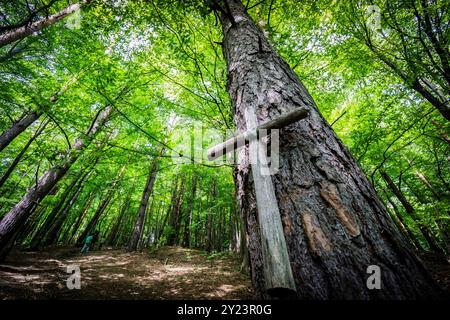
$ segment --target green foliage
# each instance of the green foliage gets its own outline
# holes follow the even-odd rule
[[[62,21],[15,44],[0,48],[0,130],[5,130],[30,110],[43,111],[44,115],[1,153],[0,172],[5,172],[14,158],[43,122],[50,121],[46,128],[30,147],[0,191],[0,217],[7,213],[41,174],[63,159],[69,146],[84,135],[98,110],[107,105],[114,105],[115,114],[54,191],[39,205],[44,209],[36,219],[35,229],[41,225],[74,176],[96,160],[96,164],[71,210],[59,239],[72,232],[78,235],[86,225],[121,169],[126,166],[125,174],[117,186],[106,213],[98,225],[102,239],[106,239],[121,213],[125,209],[116,244],[125,244],[132,230],[142,191],[152,162],[165,143],[167,148],[161,162],[152,196],[153,212],[144,232],[162,223],[172,200],[173,180],[185,177],[185,191],[182,196],[181,213],[189,212],[189,203],[194,201],[194,217],[190,231],[200,230],[200,238],[204,239],[205,223],[209,212],[217,229],[222,225],[221,214],[225,209],[227,226],[230,218],[233,185],[232,168],[224,163],[203,163],[189,156],[196,124],[202,123],[202,147],[206,148],[214,143],[207,130],[215,130],[220,135],[233,128],[233,114],[226,89],[226,69],[220,45],[222,35],[217,19],[220,14],[211,10],[211,3],[200,1],[128,1],[123,7],[112,1],[97,0],[82,9],[81,29],[69,29]],[[406,224],[417,234],[417,224],[424,224],[443,242],[450,225],[448,214],[450,210],[449,123],[422,97],[415,92],[371,51],[360,31],[365,8],[354,4],[324,0],[314,1],[248,1],[248,11],[266,33],[276,50],[294,69],[314,98],[321,112],[358,161],[390,210],[388,198],[398,206]],[[386,16],[382,25],[386,38],[375,43],[384,52],[391,52],[394,60],[402,40],[392,24],[409,34],[415,27],[411,11],[399,1],[377,3]],[[428,77],[448,94],[448,88],[431,57],[408,39],[407,51],[398,53],[398,65],[406,72],[414,71],[418,76]],[[0,10],[10,25],[21,22],[28,16],[27,2],[39,7],[40,1],[1,1]],[[415,208],[419,221],[411,220],[380,176],[380,169],[389,174]],[[67,1],[58,1],[38,14],[34,20],[56,12],[67,6]],[[195,174],[198,180],[196,198],[191,200],[192,178]],[[433,0],[432,9],[448,12],[443,2]],[[78,231],[72,228],[83,210],[87,210]],[[160,243],[164,243],[171,230],[168,225],[161,233]],[[169,135],[168,124],[175,116],[177,120],[173,132]],[[184,161],[170,157],[181,153]],[[211,189],[216,184],[216,194],[212,200]],[[227,248],[229,240],[223,239],[222,249]],[[17,54],[9,55],[16,48],[22,48]],[[442,15],[444,25],[450,15]],[[396,12],[396,21],[389,15]],[[407,52],[411,59],[403,59]],[[427,178],[428,185],[419,176]],[[210,259],[220,254],[212,253]]]

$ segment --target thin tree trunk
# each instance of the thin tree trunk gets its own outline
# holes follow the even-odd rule
[[[94,229],[102,215],[108,206],[113,196],[117,186],[121,181],[124,175],[127,164],[125,164],[121,169],[117,178],[113,182],[109,188],[104,198],[100,203],[96,211],[92,217],[88,224],[82,233],[78,238],[77,242],[76,242],[79,247],[86,238]]]
[[[182,177],[180,185],[180,188],[178,192],[178,196],[176,196],[174,204],[172,206],[172,210],[170,218],[170,234],[169,234],[167,239],[167,243],[169,246],[178,244],[179,237],[180,219],[182,199],[182,197],[184,190],[184,177]]]
[[[5,148],[20,134],[24,131],[39,118],[43,114],[40,112],[32,111],[26,115],[18,121],[14,123],[4,132],[0,136],[0,152]]]
[[[164,215],[165,204],[163,202],[160,207],[158,215],[158,219],[155,234],[152,245],[158,242],[163,229],[165,224],[167,215]]]
[[[193,247],[195,248],[199,248],[200,246],[201,225],[200,220],[200,216],[202,212],[203,207],[202,196],[200,195],[198,199],[199,199],[199,204],[195,220],[195,227],[194,242]]]
[[[193,217],[193,210],[195,201],[197,182],[197,178],[195,174],[196,173],[193,173],[192,182],[192,190],[191,197],[190,201],[188,205],[188,218],[186,222],[184,235],[183,238],[183,245],[186,247],[191,247],[191,229]]]
[[[145,231],[146,237],[141,239],[141,244],[138,246],[142,249],[148,247],[153,240],[151,239],[154,239],[155,233],[157,226],[158,220],[157,222],[159,211],[159,207],[155,208],[154,208],[156,200],[153,196],[152,201],[150,207],[147,213],[147,227]]]
[[[76,201],[78,197],[82,191],[84,187],[84,182],[89,176],[96,165],[97,161],[95,161],[94,165],[89,168],[84,174],[79,181],[74,193],[58,215],[55,221],[47,234],[45,239],[43,243],[44,247],[46,245],[56,244],[58,239],[58,235],[63,227],[65,221],[69,214],[70,210]]]
[[[0,188],[1,188],[14,170],[17,165],[30,146],[35,140],[42,132],[45,128],[48,123],[49,122],[45,122],[28,141],[22,149],[21,151],[16,157],[7,170],[2,176],[0,179]]]
[[[280,130],[279,172],[272,178],[283,225],[297,296],[303,299],[407,299],[436,296],[440,293],[437,285],[393,224],[375,191],[348,151],[319,112],[312,98],[291,68],[276,54],[262,32],[245,12],[245,8],[239,0],[226,0],[227,8],[222,10],[221,21],[223,28],[223,53],[227,63],[228,89],[235,113],[236,128],[241,132],[246,130],[245,110],[255,110],[257,119],[262,123],[300,107],[308,108],[309,114],[307,118]],[[240,152],[237,177],[237,197],[248,225],[250,261],[252,280],[258,297],[270,298],[266,291],[261,246],[261,235],[257,218],[256,203],[248,159]],[[369,290],[365,282],[368,278],[367,269],[371,265],[378,265],[382,270],[383,290]]]
[[[77,219],[73,227],[69,238],[66,243],[69,244],[75,236],[80,226],[83,219],[90,208],[95,197],[95,192],[93,192],[88,196],[87,200],[84,205],[82,210]]]
[[[105,245],[110,246],[114,245],[115,242],[124,218],[130,207],[132,194],[134,193],[136,181],[136,177],[135,177],[132,183],[131,191],[130,189],[128,193],[127,194],[124,203],[121,208],[120,213],[112,229],[108,238],[105,243]]]
[[[34,210],[34,211],[30,217],[27,222],[19,233],[16,239],[18,243],[21,243],[26,240],[26,238],[33,234],[33,230],[35,230],[39,223],[40,217],[45,211],[47,208],[46,204],[45,206],[40,206]]]
[[[81,2],[71,5],[60,11],[54,14],[32,23],[29,25],[22,26],[16,29],[0,35],[0,48],[6,45],[16,41],[22,39],[51,25],[63,19],[72,13],[80,9],[83,3],[87,1],[81,1]]]
[[[207,213],[205,229],[206,233],[205,238],[205,251],[210,252],[211,252],[212,248],[212,235],[213,237],[212,230],[212,219],[211,204],[214,200],[216,189],[216,184],[215,180],[213,180],[211,189],[210,194],[209,201],[207,201],[208,210]]]
[[[128,194],[125,199],[124,203],[121,207],[120,212],[116,219],[110,232],[109,233],[108,237],[105,242],[106,247],[107,246],[112,246],[117,238],[117,236],[119,229],[121,225],[126,212],[127,212],[130,205],[131,195],[132,194]]]
[[[436,199],[436,200],[440,201],[441,200],[441,196],[431,184],[425,175],[419,171],[416,171],[415,173],[416,175],[423,184],[429,189]]]
[[[230,195],[230,204],[229,219],[228,234],[229,246],[228,250],[231,251],[236,251],[236,247],[235,226],[236,222],[235,220],[236,210],[235,195],[233,191]]]
[[[228,248],[225,247],[225,245],[227,241],[227,234],[228,236],[227,228],[227,224],[226,220],[227,214],[227,208],[228,207],[224,206],[223,211],[222,221],[221,223],[222,227],[221,238],[220,246],[220,250],[223,251]]]
[[[44,174],[35,186],[29,189],[20,202],[15,205],[13,209],[0,221],[0,261],[4,259],[9,251],[6,249],[8,243],[19,228],[29,217],[32,207],[37,204],[50,192],[78,158],[86,146],[85,139],[79,139],[72,147],[64,162],[52,168],[46,172]],[[86,135],[87,137],[92,138],[109,118],[113,108],[107,105],[106,109],[102,110],[96,117]]]
[[[149,199],[152,192],[154,183],[156,179],[156,175],[158,170],[161,156],[164,154],[165,148],[163,147],[160,152],[158,157],[154,159],[151,167],[149,173],[144,190],[142,194],[140,205],[138,211],[137,218],[135,224],[133,233],[131,237],[130,242],[127,249],[129,251],[136,251],[138,247],[138,244],[142,236],[143,229],[144,225],[145,217],[147,211]]]
[[[421,246],[417,239],[404,220],[397,206],[393,200],[389,197],[389,195],[386,190],[383,190],[388,201],[391,205],[393,209],[394,213],[394,219],[398,220],[398,224],[399,226],[404,232],[406,236],[412,243],[415,247],[417,249],[421,248]]]
[[[62,193],[58,200],[53,207],[52,211],[48,214],[43,225],[39,228],[38,232],[34,236],[30,245],[30,250],[36,250],[41,244],[45,240],[45,236],[51,228],[58,214],[61,210],[67,198],[72,190],[76,185],[79,180],[83,174],[83,170],[75,176],[67,187]]]
[[[431,250],[435,252],[444,253],[442,249],[439,246],[431,232],[423,225],[417,216],[412,206],[403,193],[395,184],[386,172],[381,171],[381,175],[384,180],[389,188],[394,194],[397,198],[402,204],[406,211],[417,224],[419,229],[421,232],[424,238],[428,244]]]
[[[107,239],[105,242],[106,247],[107,246],[109,246],[113,245],[114,241],[116,240],[118,231],[121,224],[123,220],[125,212],[126,212],[127,202],[128,199],[127,198],[121,208],[119,216],[117,217],[111,229]]]

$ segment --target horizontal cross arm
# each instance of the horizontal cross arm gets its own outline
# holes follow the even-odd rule
[[[307,117],[308,115],[308,111],[305,107],[301,107],[286,113],[274,119],[264,123],[260,125],[255,129],[249,130],[242,133],[229,139],[224,142],[217,145],[211,148],[207,152],[208,160],[212,161],[225,154],[228,152],[235,150],[237,146],[241,146],[257,137],[257,131],[264,129],[280,129],[298,121]]]

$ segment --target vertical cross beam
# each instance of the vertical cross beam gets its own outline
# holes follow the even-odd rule
[[[271,176],[262,174],[262,167],[261,163],[267,163],[265,158],[267,153],[266,144],[257,139],[252,139],[249,143],[249,155],[254,183],[261,239],[263,266],[266,290],[270,295],[277,296],[282,296],[290,294],[296,291],[295,284],[291,268],[278,205]],[[245,110],[245,115],[247,131],[258,127],[256,114],[250,107]]]
[[[257,140],[257,131],[263,129],[269,129],[282,128],[288,125],[306,117],[308,113],[305,108],[298,108],[264,124],[258,125],[256,114],[252,107],[248,107],[245,111],[245,116],[247,131],[228,140],[208,150],[208,159],[213,160],[231,151],[247,142],[249,143],[249,154],[252,174],[254,182],[261,239],[263,266],[266,290],[270,295],[279,297],[288,295],[296,292],[295,282],[292,273],[278,205],[271,176],[267,174],[263,174],[263,166],[268,163],[266,158],[267,152],[266,144]]]

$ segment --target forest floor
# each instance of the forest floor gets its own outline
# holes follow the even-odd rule
[[[253,299],[250,279],[239,271],[239,262],[235,256],[217,254],[208,256],[202,251],[177,247],[164,247],[155,252],[143,252],[129,253],[122,250],[105,249],[81,255],[77,248],[61,248],[39,252],[23,252],[15,251],[10,254],[6,263],[0,264],[0,299],[164,299]],[[434,277],[450,296],[450,262],[445,257],[421,252],[420,256]],[[69,290],[65,284],[70,274],[66,272],[69,265],[78,265],[81,270],[81,290]]]
[[[218,254],[208,256],[201,251],[176,247],[164,247],[155,252],[145,252],[129,253],[122,250],[103,250],[81,255],[77,248],[60,248],[44,252],[13,252],[5,263],[0,265],[0,299],[253,299],[250,279],[239,271],[239,263],[235,256]],[[68,290],[66,283],[71,273],[66,272],[69,265],[79,265],[81,272],[81,289]]]

